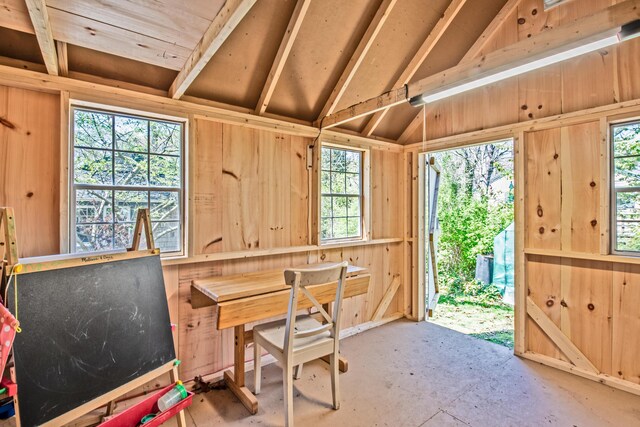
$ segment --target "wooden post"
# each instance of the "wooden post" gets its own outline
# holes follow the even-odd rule
[[[2,230],[0,237],[2,240],[0,243],[3,247],[4,252],[2,260],[6,262],[6,267],[10,272],[10,268],[18,262],[18,247],[17,243],[15,221],[13,208],[5,207],[0,209],[0,226]]]

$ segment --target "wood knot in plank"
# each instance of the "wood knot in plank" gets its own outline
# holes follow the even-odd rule
[[[223,169],[222,172],[222,173],[233,177],[234,179],[239,180],[238,176],[233,172],[232,171]]]
[[[538,217],[542,217],[543,215],[543,209],[541,205],[538,205],[537,208],[537,213]]]
[[[27,199],[28,198],[29,198],[33,197],[34,193],[30,191],[26,194]]]
[[[562,299],[560,303],[562,307],[567,308],[568,306],[568,305],[564,299]]]
[[[597,186],[596,185],[596,184],[593,180],[590,184],[590,185],[592,188]]]
[[[7,119],[3,117],[0,117],[0,125],[4,126],[10,129],[14,129],[16,128],[15,124],[14,124]]]
[[[594,219],[590,221],[591,226],[594,227],[596,226],[598,222],[596,221],[598,220]]]
[[[548,299],[546,302],[546,306],[548,307],[552,307],[553,306],[555,302],[551,299]]]
[[[591,311],[592,311],[596,308],[595,307],[593,303],[589,303],[587,306],[587,308]]]
[[[544,227],[540,227],[539,229],[539,233],[542,234],[544,234],[545,230],[545,229]]]
[[[517,21],[519,25],[522,25],[526,23],[526,19],[521,17],[520,19],[519,17]]]
[[[326,258],[326,254],[322,254],[320,257],[320,258],[323,262]]]

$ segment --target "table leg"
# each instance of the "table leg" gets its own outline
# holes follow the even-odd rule
[[[339,371],[344,373],[348,371],[348,363],[347,359],[341,356],[339,358]],[[322,304],[323,308],[329,315],[330,316],[332,316],[332,307],[330,303],[324,303],[326,304]],[[321,359],[327,363],[330,363],[330,356],[328,355],[321,358]]]
[[[258,409],[258,403],[255,396],[245,385],[245,374],[244,370],[245,364],[245,328],[243,324],[234,328],[235,337],[234,340],[234,371],[233,376],[230,371],[224,371],[224,380],[229,388],[238,398],[251,414],[256,414]]]

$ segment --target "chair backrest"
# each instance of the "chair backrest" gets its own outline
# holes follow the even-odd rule
[[[286,325],[284,349],[285,353],[291,353],[294,339],[312,336],[328,331],[337,340],[339,336],[339,329],[341,313],[341,308],[344,292],[344,286],[348,264],[346,261],[339,263],[330,263],[306,266],[298,268],[287,269],[284,273],[286,285],[291,286],[291,291]],[[326,323],[319,327],[308,330],[295,331],[295,324],[298,302],[301,297],[306,297],[321,314]],[[332,317],[328,313],[307,288],[316,285],[323,284],[337,282]]]

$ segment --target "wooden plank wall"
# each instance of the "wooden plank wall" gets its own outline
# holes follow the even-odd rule
[[[190,189],[189,196],[190,253],[194,255],[304,246],[312,243],[309,228],[309,200],[316,195],[309,187],[310,174],[307,170],[307,146],[314,142],[311,138],[222,123],[211,119],[191,116],[188,168]],[[231,330],[217,331],[214,321],[214,308],[192,309],[189,302],[191,280],[202,277],[284,267],[323,260],[346,260],[371,269],[372,283],[368,294],[346,301],[344,305],[343,329],[368,322],[395,275],[402,275],[403,256],[402,242],[350,247],[219,261],[164,266],[165,280],[172,322],[178,325],[175,339],[184,379],[211,374],[233,365],[233,334]],[[59,253],[60,243],[60,124],[60,95],[0,86],[0,204],[15,207],[20,244],[20,257]],[[400,188],[402,180],[402,152],[371,149],[371,187],[372,239],[402,238],[403,203]],[[400,291],[388,308],[387,315],[402,312],[404,291]]]
[[[427,106],[427,140],[526,121],[640,98],[640,83],[636,77],[640,72],[640,39],[633,39],[616,46],[592,53],[502,82],[497,83],[444,100]],[[485,54],[497,50],[551,28],[557,27],[577,18],[583,17],[614,4],[617,0],[587,0],[573,1],[544,12],[542,0],[520,0],[519,5],[497,30],[481,54]],[[422,128],[418,128],[408,142],[422,141]]]

